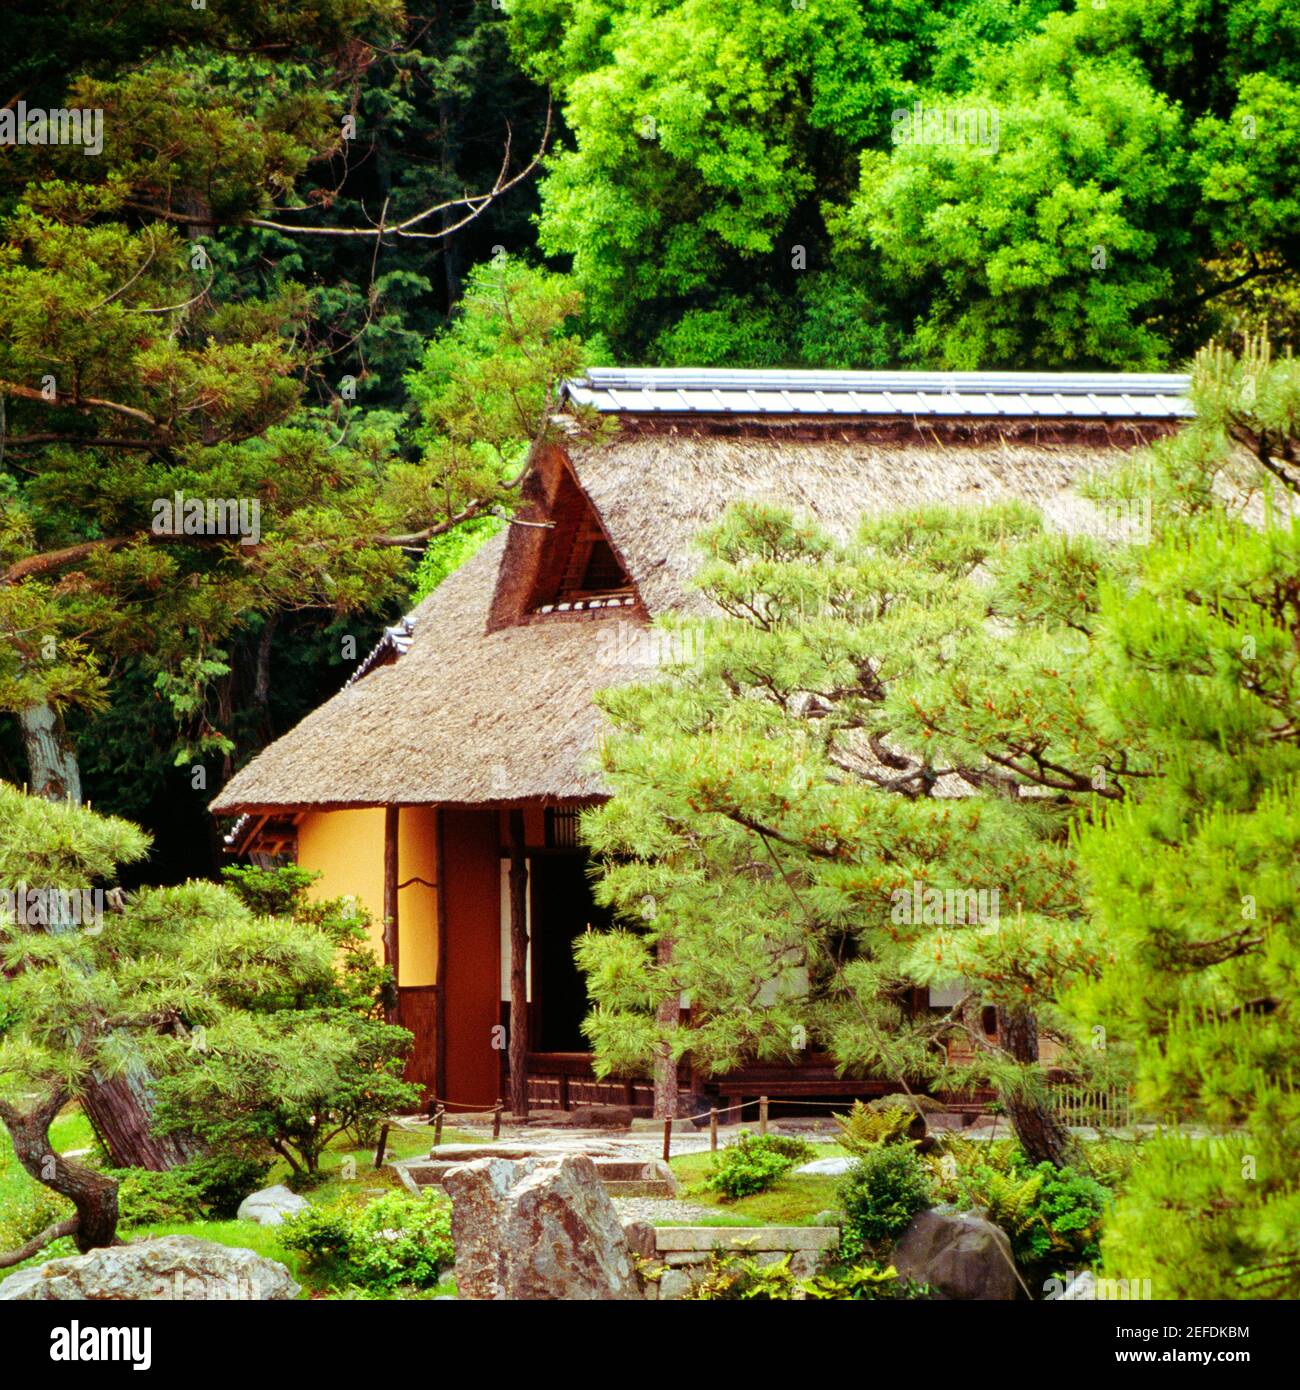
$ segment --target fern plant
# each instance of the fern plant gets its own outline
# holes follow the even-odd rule
[[[882,1111],[873,1110],[856,1100],[848,1113],[834,1116],[839,1132],[839,1143],[855,1156],[863,1156],[887,1144],[905,1141],[914,1116],[902,1107],[892,1107]]]

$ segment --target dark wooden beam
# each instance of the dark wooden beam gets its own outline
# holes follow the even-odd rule
[[[510,954],[510,990],[511,1002],[509,1044],[510,1088],[510,1108],[515,1121],[528,1116],[528,1077],[527,1062],[529,1013],[527,987],[528,946],[529,942],[527,911],[528,876],[523,810],[515,809],[508,812],[509,862]]]
[[[436,809],[436,888],[437,938],[435,1020],[435,1089],[439,1100],[447,1098],[447,1007],[448,939],[447,908],[445,887],[446,871],[444,844],[444,825],[445,809],[439,805]]]

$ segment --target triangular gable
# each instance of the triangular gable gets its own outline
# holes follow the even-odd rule
[[[521,504],[508,537],[489,618],[488,631],[535,621],[586,619],[612,614],[645,618],[646,611],[625,562],[588,494],[582,487],[563,448],[552,445],[541,450],[521,493]]]

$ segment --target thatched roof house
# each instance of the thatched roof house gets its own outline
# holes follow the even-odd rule
[[[833,532],[848,534],[862,514],[930,501],[977,502],[1016,497],[1037,504],[1052,526],[1095,528],[1098,514],[1073,488],[1083,475],[1175,426],[1187,413],[1186,378],[1173,376],[605,371],[567,385],[566,397],[617,419],[609,439],[569,431],[540,450],[524,489],[520,518],[545,526],[508,526],[389,633],[345,687],[237,774],[212,804],[218,814],[241,814],[232,848],[296,853],[300,862],[325,870],[322,891],[354,894],[376,913],[399,919],[386,946],[399,971],[404,1019],[417,1033],[417,1073],[446,1098],[489,1102],[499,1093],[501,1053],[488,1045],[504,996],[502,860],[510,810],[521,810],[531,874],[532,952],[530,1042],[538,1054],[577,1053],[583,994],[567,949],[574,933],[595,918],[573,835],[572,810],[604,795],[594,753],[602,730],[592,697],[603,687],[645,677],[652,644],[638,638],[657,614],[697,609],[704,601],[689,583],[698,558],[692,537],[735,500],[763,498],[812,515]],[[385,825],[391,861],[385,889]]]

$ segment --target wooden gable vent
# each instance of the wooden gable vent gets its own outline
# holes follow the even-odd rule
[[[535,615],[573,614],[633,607],[637,601],[634,586],[586,497],[568,476],[558,490],[552,513],[553,525],[540,563],[530,606]]]
[[[523,486],[517,524],[510,528],[489,615],[488,632],[523,624],[624,617],[642,623],[648,617],[629,571],[590,497],[582,488],[562,447],[544,446]]]

